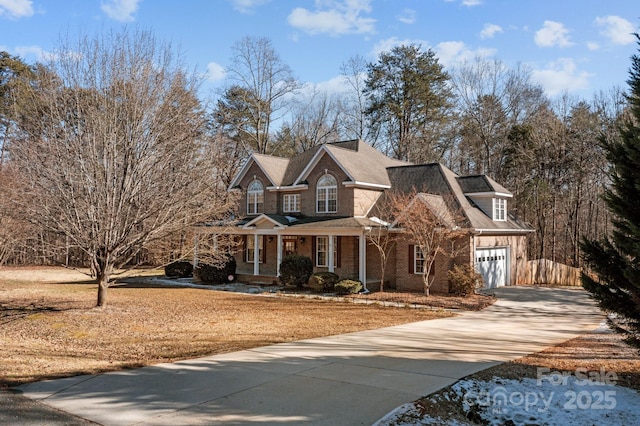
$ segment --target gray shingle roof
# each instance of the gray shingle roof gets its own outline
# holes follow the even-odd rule
[[[391,159],[386,156],[371,146],[360,141],[353,141],[349,148],[339,144],[327,144],[326,149],[333,155],[343,168],[346,173],[355,181],[365,183],[388,186],[391,185],[386,169],[394,166],[411,164],[402,161]],[[351,149],[354,144],[357,149]]]
[[[290,159],[258,154],[254,154],[254,158],[277,186],[288,186],[298,183],[296,180],[305,178],[302,174],[312,161],[321,159],[320,150],[331,155],[351,178],[357,182],[391,187],[392,191],[421,194],[426,200],[433,196],[439,196],[449,206],[452,216],[463,216],[465,223],[459,225],[477,229],[494,230],[532,230],[529,226],[511,215],[504,221],[494,221],[482,212],[465,194],[494,192],[512,195],[509,191],[489,177],[483,175],[469,176],[459,176],[444,166],[437,163],[417,165],[389,158],[363,141],[353,140],[319,145]],[[293,227],[343,227],[376,226],[376,222],[359,218],[337,218],[299,217],[298,221],[286,224]],[[273,220],[283,224],[289,221],[284,217],[269,215]],[[375,216],[375,206],[370,213]]]
[[[475,175],[473,176],[466,176],[458,177],[457,179],[464,193],[472,193],[497,192],[512,195],[510,191],[505,188],[486,175]]]
[[[289,159],[285,158],[261,154],[253,154],[253,156],[267,175],[270,178],[274,185],[278,186],[282,185],[283,180],[290,161]]]

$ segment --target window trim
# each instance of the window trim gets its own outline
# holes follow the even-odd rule
[[[283,194],[283,213],[300,213],[300,194]]]
[[[254,255],[255,247],[253,247],[254,241],[254,235],[250,234],[246,236],[245,261],[244,262],[254,264]],[[264,263],[264,235],[258,235],[258,251],[259,263]],[[251,243],[252,247],[249,247]]]
[[[317,267],[328,267],[329,240],[327,236],[317,236],[315,244],[315,254],[314,252],[315,262]],[[321,252],[320,248],[322,244],[325,250],[321,251],[325,254],[324,258],[325,262],[320,264],[319,257]],[[324,241],[323,245],[320,241]]]
[[[503,198],[492,198],[493,210],[493,221],[506,221],[507,200]]]
[[[317,180],[316,187],[316,213],[336,213],[338,209],[337,179],[333,175],[326,173]],[[320,184],[323,179],[330,179],[332,183],[328,185],[324,184]],[[334,201],[334,209],[330,209],[331,201]],[[320,208],[322,204],[323,209]]]
[[[257,215],[263,213],[264,207],[264,186],[260,180],[254,178],[247,187],[247,203],[246,207],[247,215]],[[258,184],[260,187],[260,189],[252,189],[253,184]]]
[[[328,236],[324,235],[313,237],[313,249],[314,263],[316,267],[327,268],[329,267],[328,257],[329,253],[329,238],[334,238],[334,249],[333,253],[334,259],[334,268],[340,268],[340,256],[341,258],[340,249],[340,237],[336,235]],[[324,251],[325,255],[325,264],[320,264],[318,261],[319,248],[320,244],[319,243],[320,239],[324,240],[325,242],[326,251]]]
[[[424,268],[426,260],[419,245],[418,246],[417,244],[413,246],[413,273],[419,275],[425,274],[424,273]],[[418,261],[422,261],[421,267],[419,269],[418,266]]]

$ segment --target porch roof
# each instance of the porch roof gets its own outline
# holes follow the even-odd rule
[[[272,222],[277,223],[291,230],[300,229],[300,230],[309,229],[349,228],[360,228],[381,226],[380,224],[367,218],[351,217],[317,217],[295,216],[287,216],[271,214],[265,214],[255,217],[247,217],[240,220],[237,224],[240,227],[249,226],[259,218],[267,218]]]

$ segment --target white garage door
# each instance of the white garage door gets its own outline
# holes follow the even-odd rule
[[[483,276],[486,288],[494,288],[504,286],[506,285],[507,275],[507,248],[494,248],[480,249],[476,249],[476,270]]]

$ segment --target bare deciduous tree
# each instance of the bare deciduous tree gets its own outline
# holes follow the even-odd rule
[[[356,55],[351,57],[341,65],[340,72],[349,89],[342,102],[344,110],[344,118],[342,121],[343,132],[348,139],[359,139],[366,140],[371,146],[377,147],[378,135],[376,127],[371,125],[366,114],[367,106],[367,99],[364,92],[366,86],[367,70],[368,63],[361,55]]]
[[[308,150],[318,145],[329,142],[340,140],[339,129],[343,111],[338,101],[324,92],[314,91],[306,101],[299,102],[292,108],[291,119],[284,123],[277,136],[277,143],[282,144],[294,155]]]
[[[479,57],[472,61],[464,63],[452,73],[451,81],[456,97],[461,121],[459,126],[462,139],[459,149],[460,153],[460,170],[464,173],[477,173],[486,174],[502,180],[503,154],[508,144],[507,136],[513,126],[524,121],[533,115],[539,108],[547,103],[541,87],[531,83],[531,70],[519,65],[512,70],[499,60]]]
[[[442,196],[423,193],[411,192],[413,193],[389,193],[394,216],[396,220],[394,226],[404,231],[408,240],[419,248],[422,255],[422,276],[424,292],[428,297],[432,285],[435,280],[435,276],[432,272],[437,257],[444,257],[450,259],[457,255],[460,247],[455,243],[465,232],[458,225],[461,221],[457,214],[453,214],[451,209],[447,206],[447,202]]]
[[[396,242],[396,230],[392,226],[394,220],[393,217],[397,197],[392,197],[382,193],[373,209],[373,215],[370,219],[378,225],[372,226],[367,232],[368,242],[375,247],[378,253],[380,261],[380,283],[379,292],[385,291],[384,287],[385,275],[389,258]]]
[[[168,45],[159,43],[148,31],[126,31],[115,33],[107,33],[93,38],[79,37],[77,41],[63,40],[53,59],[39,76],[38,88],[22,96],[30,96],[34,109],[29,115],[37,119],[22,121],[24,137],[11,145],[11,159],[23,183],[21,197],[14,199],[17,209],[32,222],[48,230],[67,237],[73,245],[86,253],[98,283],[97,306],[105,306],[110,278],[116,269],[127,265],[146,244],[196,223],[224,216],[230,209],[231,201],[216,176],[224,167],[222,157],[208,149],[204,135],[205,117],[197,97],[198,79],[186,73]]]
[[[258,153],[269,153],[269,141],[272,121],[282,117],[288,104],[286,98],[297,90],[298,85],[289,66],[284,63],[274,49],[270,40],[266,38],[245,37],[233,45],[233,63],[229,69],[229,76],[236,88],[234,92],[236,107],[243,118],[243,125],[239,130],[243,139],[250,141],[249,145]]]

